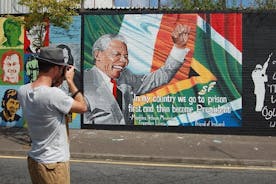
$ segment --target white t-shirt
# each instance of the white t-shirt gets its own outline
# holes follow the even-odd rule
[[[73,99],[60,89],[56,87],[41,86],[34,88],[32,88],[30,83],[25,85],[21,86],[18,92],[18,97],[21,105],[23,109],[23,115],[27,123],[30,136],[32,143],[31,149],[28,153],[29,156],[38,162],[47,163],[64,162],[70,159],[69,149],[69,145],[67,136],[65,120],[65,115],[69,112],[71,108],[73,103]]]

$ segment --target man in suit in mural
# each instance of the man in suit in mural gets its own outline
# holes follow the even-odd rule
[[[1,105],[3,109],[0,113],[0,117],[2,118],[2,121],[6,122],[10,122],[17,121],[22,117],[16,113],[20,107],[19,101],[17,98],[17,94],[18,94],[16,90],[14,89],[9,89],[7,90],[6,90],[4,95],[2,99],[2,103]]]
[[[258,112],[262,111],[263,105],[264,107],[265,94],[266,90],[265,89],[265,82],[269,81],[268,80],[268,76],[267,78],[266,72],[268,65],[269,62],[272,55],[272,53],[271,53],[266,61],[263,66],[261,64],[257,64],[255,68],[252,72],[251,76],[254,83],[255,89],[254,88],[254,93],[256,96],[256,102],[255,111]]]
[[[127,45],[123,36],[107,34],[102,36],[94,43],[92,51],[95,59],[95,66],[91,69],[84,72],[84,94],[86,98],[89,109],[84,115],[84,124],[109,124],[118,125],[133,124],[133,118],[128,106],[133,104],[134,95],[141,95],[146,93],[169,82],[173,78],[175,74],[182,65],[189,50],[186,46],[189,37],[190,27],[185,25],[177,25],[175,29],[172,33],[172,38],[174,45],[168,57],[164,66],[153,72],[143,75],[136,75],[126,68],[129,63]],[[118,90],[113,88],[115,84],[110,81],[115,81],[117,85]],[[116,92],[117,96],[116,99],[112,93],[112,92]]]
[[[27,62],[25,66],[26,70],[26,74],[29,78],[30,83],[31,82],[34,82],[37,78],[39,73],[38,62],[34,56],[32,55],[30,55],[27,60]]]

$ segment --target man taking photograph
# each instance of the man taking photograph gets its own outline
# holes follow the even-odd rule
[[[73,82],[74,72],[74,67],[65,63],[62,49],[58,48],[44,47],[46,48],[41,48],[39,53],[36,57],[39,67],[39,74],[37,80],[20,87],[18,97],[23,110],[23,115],[27,122],[29,134],[32,141],[31,149],[28,153],[28,167],[32,182],[42,184],[50,184],[54,183],[59,184],[69,184],[70,180],[69,159],[70,159],[69,148],[68,135],[65,115],[71,112],[82,113],[86,111],[87,107],[82,94]],[[65,77],[68,84],[72,97],[69,96],[63,91],[57,87],[61,84]]]

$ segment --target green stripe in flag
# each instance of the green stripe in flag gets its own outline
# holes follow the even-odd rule
[[[93,56],[91,53],[94,42],[101,36],[105,34],[117,34],[119,31],[124,17],[123,13],[119,15],[85,15],[84,18],[84,33],[83,37],[84,41],[84,69],[87,69],[92,67],[94,63],[93,62]]]
[[[236,60],[227,52],[220,46],[210,38],[210,34],[203,32],[201,29],[197,28],[197,35],[196,39],[195,48],[194,58],[198,61],[208,69],[216,76],[217,80],[217,96],[223,96],[227,97],[228,101],[231,101],[241,97],[242,89],[242,67],[240,63]]]
[[[135,112],[136,121],[135,119],[135,125],[167,125],[166,123],[168,119],[179,116],[182,114],[187,114],[186,118],[190,117],[187,115],[192,113],[187,108],[186,111],[188,112],[180,113],[173,112],[173,109],[179,108],[179,111],[183,107],[190,108],[194,109],[191,111],[196,112],[196,108],[197,104],[201,104],[205,107],[218,107],[236,100],[241,98],[242,88],[242,67],[240,63],[230,54],[228,54],[233,52],[228,52],[217,43],[216,41],[212,40],[211,35],[203,31],[199,28],[197,28],[195,45],[194,58],[204,66],[212,73],[216,76],[217,80],[214,88],[203,96],[206,100],[207,100],[209,96],[211,100],[217,97],[221,97],[224,99],[228,99],[224,103],[216,102],[211,102],[205,101],[205,103],[200,103],[198,100],[198,92],[205,87],[209,85],[211,81],[205,84],[198,84],[189,89],[184,90],[177,93],[168,95],[168,96],[173,97],[180,99],[181,97],[186,98],[186,102],[181,102],[181,100],[176,100],[175,103],[152,103],[146,104],[141,108],[148,107],[150,110],[150,107],[154,107],[152,112]],[[204,118],[205,115],[201,116],[198,112],[198,117],[194,117],[198,120]],[[160,108],[165,110],[162,112],[157,112],[158,107],[162,107]],[[140,117],[147,117],[146,121]],[[170,109],[170,111],[166,111],[166,109]],[[154,119],[157,117],[158,121]]]

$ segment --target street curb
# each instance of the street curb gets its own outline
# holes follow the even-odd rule
[[[200,158],[168,157],[137,155],[130,155],[108,154],[95,154],[77,153],[71,152],[71,159],[90,160],[88,159],[95,160],[104,160],[113,161],[136,162],[140,162],[163,163],[178,164],[201,165],[216,166],[233,167],[261,167],[276,168],[276,160],[260,160],[238,159],[220,159]],[[19,150],[13,151],[15,150],[0,150],[0,155],[11,156],[27,156],[27,151]]]
[[[5,156],[27,156],[27,151],[19,150],[16,151],[12,150],[0,150],[0,155]]]
[[[132,155],[125,155],[103,154],[95,154],[75,153],[71,153],[71,159],[89,159],[102,160],[123,161],[128,161],[149,162],[163,163],[180,164],[202,165],[219,166],[226,166],[233,167],[237,166],[250,167],[263,167],[276,168],[276,161],[263,160],[259,160],[237,159],[221,159],[199,158],[191,158],[169,157],[148,156]]]

